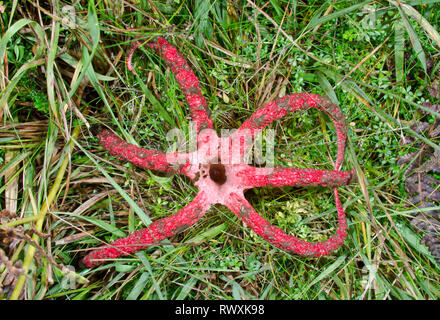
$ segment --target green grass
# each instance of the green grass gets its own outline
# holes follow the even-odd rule
[[[4,236],[1,246],[13,264],[21,260],[29,276],[20,276],[16,285],[5,286],[0,298],[57,299],[440,299],[439,266],[410,223],[411,212],[402,177],[406,167],[397,165],[398,158],[415,150],[409,145],[399,145],[403,134],[412,135],[411,121],[430,120],[421,113],[425,101],[437,102],[427,89],[440,75],[440,1],[311,1],[272,0],[268,1],[183,1],[101,1],[76,3],[73,12],[64,2],[30,1],[1,1],[0,78],[0,208],[16,213],[16,218],[1,217],[1,222],[29,236],[16,238],[12,249]],[[127,50],[137,35],[147,38],[163,35],[188,59],[201,84],[217,130],[238,128],[257,108],[279,96],[297,92],[326,94],[340,106],[349,124],[347,150],[343,170],[357,169],[359,183],[339,188],[349,225],[347,240],[334,254],[319,259],[290,255],[266,243],[223,206],[214,206],[198,224],[164,243],[129,257],[120,258],[92,270],[79,264],[87,251],[171,214],[188,204],[198,191],[191,181],[181,176],[164,177],[118,160],[102,150],[92,129],[99,125],[111,128],[128,141],[152,149],[167,150],[172,142],[165,139],[167,131],[177,127],[188,132],[189,116],[187,104],[171,71],[153,51],[145,48],[136,51],[133,60],[138,77],[128,71],[125,61]],[[331,190],[319,187],[297,188],[257,188],[246,192],[247,199],[267,220],[307,241],[324,241],[334,233],[338,224]],[[288,116],[272,125],[276,132],[276,161],[277,165],[331,169],[336,152],[336,138],[332,122],[322,113],[309,111]],[[10,269],[0,265],[0,284],[7,278]],[[438,149],[438,142],[419,134],[418,138]],[[74,23],[67,19],[69,11]]]

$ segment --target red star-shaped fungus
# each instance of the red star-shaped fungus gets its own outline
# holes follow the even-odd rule
[[[344,156],[346,135],[345,121],[340,109],[324,96],[306,93],[293,94],[271,102],[259,109],[236,131],[228,137],[218,137],[214,130],[212,121],[208,115],[206,101],[201,92],[197,78],[185,60],[175,47],[160,37],[146,45],[156,50],[172,70],[188,102],[197,133],[197,150],[191,153],[179,153],[167,154],[159,151],[147,150],[125,142],[107,129],[98,134],[101,145],[109,152],[119,158],[145,168],[162,172],[182,174],[193,180],[199,191],[193,200],[187,206],[170,216],[154,222],[147,228],[135,232],[126,237],[91,252],[83,260],[87,266],[93,267],[108,259],[131,253],[146,248],[186,229],[198,221],[213,204],[225,205],[266,241],[285,251],[302,255],[315,257],[329,254],[342,244],[346,236],[346,220],[338,194],[337,186],[349,184],[353,177],[353,172],[339,171]],[[334,171],[278,167],[274,168],[261,168],[251,166],[243,162],[243,157],[249,145],[260,131],[272,122],[292,112],[308,108],[316,108],[329,115],[336,128],[338,153]],[[244,190],[256,187],[269,186],[318,186],[333,187],[339,223],[336,233],[325,242],[310,243],[288,235],[261,217],[244,197]],[[129,69],[134,72],[131,63],[131,56],[140,43],[136,41],[131,47],[127,61]]]

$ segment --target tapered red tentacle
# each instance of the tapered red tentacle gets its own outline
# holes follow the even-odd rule
[[[127,54],[126,63],[127,61],[127,68],[134,74],[136,74],[132,64],[132,58],[135,51],[140,45],[141,44],[139,41],[135,41],[133,42],[132,42],[128,51]]]
[[[159,151],[144,149],[128,143],[121,139],[109,130],[104,130],[97,135],[101,145],[110,153],[116,156],[120,159],[125,160],[143,168],[169,173],[186,174],[191,165],[190,162],[190,155],[183,153],[175,153],[167,154]]]
[[[298,185],[302,186],[311,185],[318,185],[334,187],[334,195],[337,209],[339,225],[335,234],[325,242],[315,243],[310,243],[286,234],[280,229],[273,226],[256,212],[243,196],[232,192],[226,205],[250,227],[267,241],[276,246],[286,251],[307,256],[320,256],[328,254],[337,249],[343,242],[346,236],[346,220],[336,186],[347,184],[351,182],[354,176],[352,172],[340,172],[339,169],[344,157],[346,136],[346,126],[344,117],[338,107],[330,102],[328,98],[313,94],[304,93],[300,94],[294,94],[271,102],[256,111],[231,137],[231,144],[239,145],[240,155],[244,155],[247,147],[258,132],[275,120],[279,119],[291,112],[308,108],[316,108],[328,114],[335,126],[337,137],[337,158],[335,164],[335,171],[289,168],[257,168],[249,167],[237,173],[247,187],[268,186]]]
[[[307,242],[285,233],[280,229],[272,225],[266,220],[258,214],[255,210],[243,196],[235,193],[231,193],[227,207],[232,211],[240,218],[255,232],[268,242],[277,247],[287,252],[299,254],[304,256],[317,257],[329,254],[338,248],[345,240],[347,227],[346,220],[341,203],[339,199],[338,193],[336,188],[334,188],[334,197],[335,195],[339,224],[336,233],[326,241],[322,242],[314,243]]]
[[[255,112],[250,118],[245,121],[239,129],[252,128],[261,130],[275,120],[281,118],[288,113],[303,109],[314,108],[321,110],[326,113],[341,126],[345,128],[345,121],[340,109],[329,100],[328,97],[320,95],[308,93],[296,93],[270,102]]]
[[[82,261],[89,267],[93,267],[103,262],[107,259],[112,259],[141,250],[183,231],[198,221],[205,213],[209,209],[210,205],[206,200],[206,196],[203,192],[199,192],[192,202],[185,207],[181,209],[171,216],[162,219],[154,222],[147,228],[134,232],[127,237],[119,239],[104,247],[93,251],[86,256]]]
[[[248,136],[254,138],[258,132],[274,121],[283,117],[289,113],[303,109],[312,108],[318,109],[329,115],[335,126],[337,137],[338,154],[335,165],[335,169],[339,169],[344,157],[346,134],[346,126],[344,117],[339,108],[330,101],[327,97],[314,94],[304,93],[296,93],[298,94],[289,95],[277,100],[270,102],[258,110],[247,120],[241,126],[231,137],[232,141],[235,139],[242,139],[240,150],[242,156],[248,147],[244,142]]]
[[[189,104],[192,118],[195,123],[197,133],[198,132],[203,129],[212,128],[213,124],[212,120],[209,116],[209,111],[206,100],[202,95],[198,80],[194,73],[184,58],[175,47],[162,37],[158,37],[150,42],[146,43],[146,45],[156,50],[161,56],[173,72],[177,81]],[[133,53],[137,47],[142,43],[138,42],[134,42],[129,51],[129,54],[127,58],[127,64],[130,71],[134,72],[131,62]]]
[[[258,168],[250,166],[237,173],[237,175],[241,180],[241,184],[247,188],[261,187],[268,186],[274,187],[283,186],[316,186],[333,187],[345,185],[352,183],[354,178],[354,171],[331,171],[310,169],[290,168],[278,167],[272,168],[268,167],[262,168]]]

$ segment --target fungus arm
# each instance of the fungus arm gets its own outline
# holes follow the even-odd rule
[[[154,49],[160,55],[173,72],[177,81],[189,104],[192,118],[195,123],[197,133],[203,129],[210,129],[214,126],[212,120],[208,115],[209,112],[206,100],[202,95],[198,80],[185,58],[181,55],[175,47],[162,37],[158,37],[150,42],[146,43],[147,46]],[[140,46],[142,42],[138,41],[132,44],[127,59],[127,65],[129,70],[134,73],[134,70],[131,63],[133,54],[136,48]]]
[[[301,240],[294,236],[288,235],[278,228],[274,226],[258,214],[255,210],[243,196],[235,193],[231,193],[229,200],[226,206],[232,211],[241,219],[255,232],[268,242],[277,247],[287,252],[299,254],[304,256],[317,257],[327,255],[336,250],[345,240],[347,227],[345,215],[336,188],[334,188],[339,224],[336,233],[326,241],[322,242],[312,243]]]
[[[252,139],[264,128],[274,121],[280,119],[289,113],[303,109],[314,108],[320,110],[328,115],[334,123],[337,137],[337,143],[338,153],[335,165],[335,169],[339,169],[344,157],[346,134],[346,126],[344,117],[338,106],[334,104],[325,96],[306,93],[296,93],[298,94],[289,95],[277,100],[272,101],[260,108],[248,119],[241,126],[231,137],[232,141],[239,139],[246,142],[246,137],[250,136]],[[248,146],[240,142],[240,154],[244,155]]]
[[[185,207],[181,209],[171,216],[158,220],[151,224],[148,228],[142,229],[131,234],[128,237],[119,239],[101,248],[95,250],[88,254],[82,261],[89,267],[93,267],[104,262],[108,259],[112,259],[132,253],[158,243],[163,240],[183,231],[198,221],[205,213],[209,209],[210,205],[206,200],[205,194],[201,192]]]
[[[316,186],[333,187],[346,185],[352,183],[354,179],[354,171],[331,171],[310,169],[290,168],[280,167],[272,168],[268,167],[262,168],[258,168],[249,166],[249,167],[237,173],[242,185],[246,187],[246,189],[252,188],[269,186],[273,187],[286,186]]]
[[[128,143],[121,139],[109,130],[104,130],[97,135],[101,145],[111,154],[118,157],[119,159],[127,161],[144,168],[168,173],[187,174],[190,167],[190,155],[183,153],[182,154],[178,153],[167,154],[159,151],[144,149]]]

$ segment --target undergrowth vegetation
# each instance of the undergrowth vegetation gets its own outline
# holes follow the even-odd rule
[[[420,149],[420,143],[439,152],[438,137],[413,127],[421,121],[437,126],[439,97],[440,57],[440,3],[434,0],[404,1],[184,0],[156,1],[147,0],[41,1],[0,1],[0,210],[0,299],[412,299],[440,299],[439,269],[440,245],[439,228],[417,228],[410,222],[423,211],[410,202],[404,175],[410,163],[400,163],[399,159]],[[348,124],[346,157],[342,170],[356,170],[357,183],[338,189],[348,220],[348,236],[342,247],[328,257],[308,258],[288,254],[266,243],[223,206],[214,206],[199,223],[165,242],[90,270],[80,263],[89,250],[145,227],[144,215],[153,221],[170,215],[190,202],[197,191],[191,181],[181,176],[164,176],[121,161],[105,152],[97,141],[97,128],[110,128],[127,141],[149,149],[168,150],[175,141],[167,141],[166,133],[177,127],[187,132],[190,119],[187,103],[171,71],[156,53],[143,46],[132,57],[136,75],[127,70],[126,59],[129,45],[139,37],[146,40],[160,35],[165,37],[186,57],[199,80],[217,130],[238,128],[257,108],[278,97],[297,92],[325,94],[342,109]],[[255,188],[246,192],[246,198],[267,220],[306,241],[325,241],[337,230],[336,208],[331,189],[320,187]],[[333,125],[323,113],[311,110],[294,114],[272,124],[275,134],[275,164],[286,166],[332,170],[336,152],[336,137]],[[420,240],[431,231],[430,247]],[[401,143],[404,136],[414,137],[413,143]],[[440,170],[431,174],[439,179]]]

